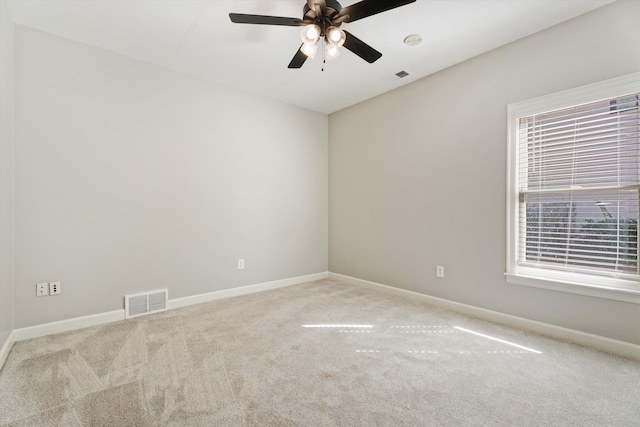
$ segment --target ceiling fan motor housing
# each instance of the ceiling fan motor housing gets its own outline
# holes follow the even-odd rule
[[[320,17],[315,10],[309,7],[308,3],[305,3],[303,10],[303,20],[309,22],[319,25],[321,27],[323,35],[325,30],[330,26],[334,26],[339,27],[343,22],[338,22],[332,23],[333,19],[337,16],[342,9],[342,7],[338,1],[334,0],[324,0],[324,4],[316,3],[320,10]]]

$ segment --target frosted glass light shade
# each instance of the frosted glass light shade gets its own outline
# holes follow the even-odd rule
[[[338,46],[342,46],[346,40],[346,36],[345,32],[334,26],[332,26],[327,29],[326,34],[327,40],[331,43],[337,44]]]
[[[317,50],[317,46],[318,48],[317,42],[308,42],[310,43],[305,42],[300,49],[306,56],[313,59],[315,57]]]
[[[306,44],[313,43],[317,42],[320,36],[321,30],[319,26],[314,24],[312,24],[303,27],[301,31],[301,36],[302,42]]]
[[[330,60],[335,58],[339,56],[341,52],[340,51],[340,45],[336,43],[330,42],[325,45],[325,56],[326,60]]]

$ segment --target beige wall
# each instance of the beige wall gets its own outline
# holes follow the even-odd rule
[[[13,234],[14,197],[13,188],[13,151],[14,147],[13,120],[14,115],[13,44],[14,28],[5,2],[0,2],[0,349],[6,341],[14,327],[14,286],[13,267],[14,263]]]
[[[595,11],[480,56],[391,92],[331,115],[329,121],[329,213],[329,265],[330,271],[603,336],[640,344],[640,305],[508,284],[504,278],[506,258],[506,109],[508,104],[640,70],[640,1],[619,1]],[[436,279],[436,264],[445,266],[445,279]]]
[[[327,185],[328,116],[232,90],[192,77],[17,25],[15,40],[16,141],[15,160],[15,324],[16,328],[123,308],[124,294],[167,287],[170,299],[258,283],[327,271]],[[36,282],[62,281],[62,296],[35,298]],[[245,258],[246,269],[237,270],[237,259]]]

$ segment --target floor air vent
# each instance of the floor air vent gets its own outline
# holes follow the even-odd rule
[[[125,315],[126,319],[161,311],[167,310],[168,290],[164,289],[165,290],[159,290],[136,294],[129,295],[125,295]]]

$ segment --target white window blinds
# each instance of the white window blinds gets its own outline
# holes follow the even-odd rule
[[[517,261],[519,265],[619,276],[638,276],[638,244],[637,227],[639,212],[639,139],[640,113],[638,107],[638,93],[520,118],[518,125],[518,191],[519,195],[518,254]]]

